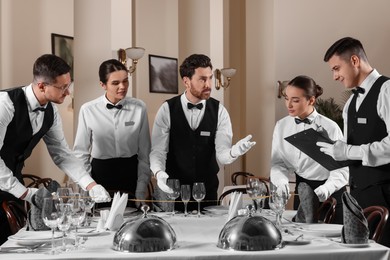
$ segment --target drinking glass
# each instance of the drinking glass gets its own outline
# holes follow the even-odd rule
[[[199,218],[201,214],[200,211],[200,202],[205,198],[206,192],[206,191],[204,183],[200,182],[197,182],[193,184],[192,195],[194,199],[198,202],[198,216]]]
[[[62,249],[63,251],[67,251],[66,246],[66,233],[69,229],[72,223],[72,205],[69,203],[59,203],[57,208],[61,213],[64,216],[59,220],[58,225],[58,229],[63,232],[62,245]]]
[[[88,191],[81,189],[80,190],[80,198],[84,200],[85,206],[86,216],[84,224],[86,226],[90,226],[92,220],[92,216],[94,215],[93,209],[94,209],[95,202],[89,194],[89,191]]]
[[[169,198],[173,200],[173,207],[172,214],[174,217],[175,213],[175,201],[180,195],[180,181],[177,179],[168,179],[167,182],[167,186],[171,188],[173,192],[171,193],[167,193],[167,195]]]
[[[271,190],[269,201],[270,208],[275,212],[276,216],[276,225],[281,231],[282,227],[281,222],[283,213],[289,197],[286,187],[282,186],[284,187],[273,187]]]
[[[248,194],[255,204],[256,208],[254,208],[254,211],[256,211],[258,198],[260,194],[261,188],[261,183],[259,179],[255,177],[249,177],[248,179],[247,177],[246,188],[247,194]]]
[[[78,227],[80,227],[84,220],[86,215],[84,199],[80,199],[80,195],[81,194],[77,193],[76,194],[72,194],[72,199],[68,202],[71,203],[71,207],[72,211],[71,215],[72,219],[72,223],[75,227],[75,249],[76,251],[79,247],[78,234]]]
[[[52,255],[59,253],[55,250],[54,245],[54,235],[55,229],[60,221],[62,217],[61,212],[57,210],[56,205],[57,200],[52,198],[44,198],[42,209],[42,218],[44,223],[47,227],[51,228],[52,235],[51,238],[51,251],[48,253]]]
[[[181,198],[184,204],[185,212],[184,210],[184,214],[185,218],[188,214],[187,209],[187,205],[190,199],[191,195],[191,190],[190,185],[181,185]]]
[[[73,192],[72,188],[66,187],[61,187],[57,189],[57,195],[60,201],[60,202],[64,203],[68,203],[68,199],[69,200],[71,195]]]

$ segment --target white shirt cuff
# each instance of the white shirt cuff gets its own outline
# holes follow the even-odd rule
[[[80,177],[82,178],[77,181],[77,182],[80,186],[82,189],[87,190],[87,186],[93,182],[95,182],[91,176],[87,174],[84,175],[86,176]]]
[[[363,156],[363,152],[360,147],[361,146],[350,145],[349,150],[348,148],[348,153],[347,155],[348,159],[355,160],[362,160]]]
[[[19,183],[16,183],[15,187],[12,188],[12,192],[11,190],[9,191],[8,192],[15,196],[17,198],[19,198],[26,192],[27,188],[22,184],[18,182]]]

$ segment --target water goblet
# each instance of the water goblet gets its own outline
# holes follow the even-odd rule
[[[72,219],[72,223],[75,227],[75,250],[79,249],[78,232],[78,228],[80,227],[84,220],[86,215],[84,199],[80,199],[80,195],[78,192],[77,194],[73,194],[71,200],[68,202],[71,203],[71,208],[72,210],[71,215]]]
[[[249,177],[248,179],[247,177],[246,188],[247,193],[249,196],[253,201],[256,207],[255,206],[254,211],[256,211],[257,205],[257,198],[259,197],[260,193],[260,191],[261,183],[259,179],[255,177]]]
[[[58,198],[60,202],[64,203],[68,203],[68,201],[70,198],[70,197],[73,192],[72,188],[66,187],[62,187],[58,188],[56,193],[57,193]]]
[[[200,182],[197,182],[193,184],[192,195],[194,199],[198,202],[198,216],[199,218],[201,214],[200,209],[200,202],[205,198],[206,192],[205,186],[204,183]]]
[[[57,228],[58,224],[63,216],[62,216],[61,212],[57,210],[56,205],[57,200],[51,197],[49,198],[44,198],[42,209],[42,218],[45,225],[51,229],[51,234],[52,232],[51,239],[51,251],[48,253],[52,255],[57,254],[59,252],[55,250],[54,245],[54,236],[55,228]]]
[[[275,211],[276,217],[276,226],[281,230],[282,230],[282,226],[281,222],[283,213],[288,200],[289,195],[286,188],[284,187],[273,187],[275,188],[271,189],[271,193],[269,199],[269,203],[271,210]]]
[[[95,201],[90,196],[88,191],[81,189],[80,192],[80,198],[84,200],[85,206],[86,216],[84,224],[86,226],[90,226],[92,220],[92,216],[94,215],[93,209],[94,210]]]
[[[71,216],[72,210],[72,205],[69,203],[59,203],[57,208],[61,213],[63,216],[58,222],[58,229],[63,232],[62,245],[62,249],[63,251],[67,251],[66,246],[66,233],[69,229],[72,223],[72,214]]]
[[[191,189],[190,185],[181,185],[181,198],[184,204],[184,209],[185,209],[184,214],[185,218],[188,214],[187,209],[187,205],[190,199],[191,195]]]
[[[175,201],[180,195],[180,181],[177,179],[168,179],[167,182],[167,186],[171,188],[172,190],[172,192],[171,193],[167,193],[167,195],[171,200],[172,198],[173,203],[173,207],[172,214],[174,217],[175,213]]]

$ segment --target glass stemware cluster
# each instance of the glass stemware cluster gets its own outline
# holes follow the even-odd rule
[[[267,188],[266,184],[256,177],[249,177],[248,179],[247,177],[246,189],[247,193],[249,196],[254,202],[259,210],[260,214],[263,208],[264,208],[264,204],[265,198],[267,192]]]
[[[285,207],[289,198],[287,187],[284,186],[278,187],[271,185],[271,191],[269,199],[269,205],[271,209],[275,212],[276,216],[276,225],[281,231],[282,227],[282,216],[285,209]]]

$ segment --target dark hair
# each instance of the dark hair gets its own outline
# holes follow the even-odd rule
[[[304,90],[305,94],[305,95],[308,99],[314,96],[316,98],[323,94],[323,88],[316,84],[316,82],[311,78],[307,76],[301,75],[300,75],[291,80],[288,84],[297,88]]]
[[[102,63],[99,68],[99,77],[100,81],[104,84],[106,84],[110,73],[117,71],[121,71],[122,70],[127,71],[127,69],[125,65],[123,64],[118,60],[114,59],[109,59],[111,60],[107,60]]]
[[[63,59],[57,56],[50,54],[44,54],[38,58],[35,62],[33,66],[33,78],[35,83],[42,78],[45,83],[51,84],[56,82],[56,78],[59,76],[70,72],[71,68]]]
[[[367,57],[362,44],[359,40],[349,37],[345,37],[341,39],[340,39],[333,44],[326,52],[324,57],[324,61],[327,62],[335,55],[339,56],[345,60],[349,60],[352,55],[356,55],[357,56],[361,59],[365,61],[367,61]]]
[[[212,69],[213,67],[210,59],[208,56],[201,54],[192,54],[184,60],[180,67],[180,74],[181,78],[187,77],[191,79],[192,77],[195,73],[195,69],[199,68],[200,67],[205,68],[209,67]]]

